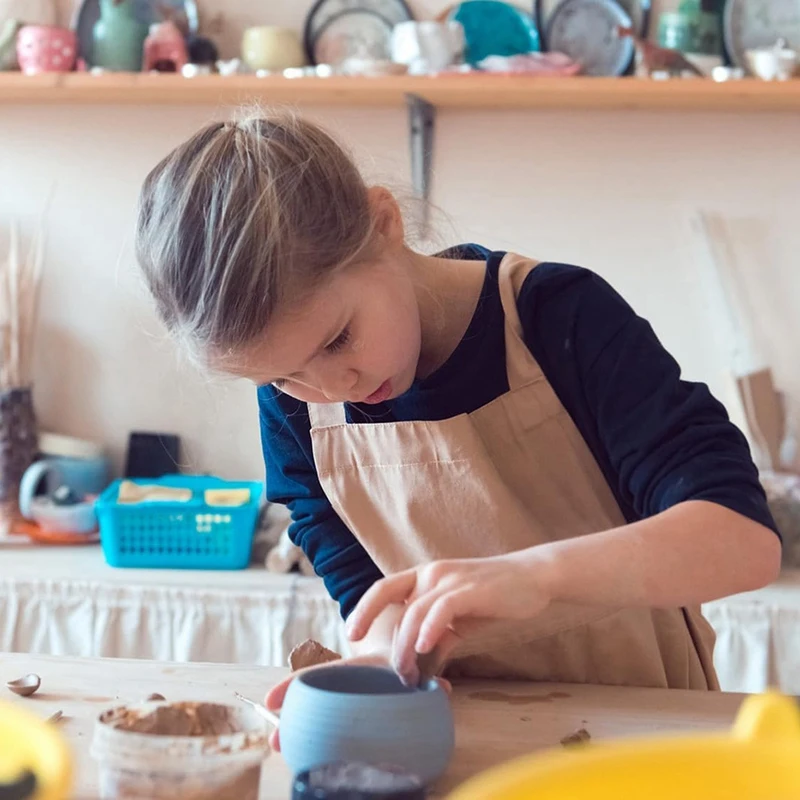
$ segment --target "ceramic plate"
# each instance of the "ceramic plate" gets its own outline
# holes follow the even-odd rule
[[[396,24],[413,19],[413,15],[404,0],[318,0],[307,15],[304,27],[304,44],[308,58],[313,63],[325,63],[314,56],[318,41],[324,34],[327,42],[324,46],[326,57],[331,57],[350,41],[358,46],[366,45],[371,49],[379,49],[383,48],[384,31],[388,28],[389,35]],[[335,46],[331,43],[334,38],[337,42]]]
[[[88,66],[92,66],[91,57],[94,25],[100,18],[100,0],[83,0],[78,7],[72,26],[76,32],[79,44],[79,54],[86,62]],[[191,31],[196,33],[199,28],[199,17],[198,10],[195,0],[166,0],[165,4],[177,9],[184,11]],[[158,4],[155,0],[134,0],[136,15],[142,21],[148,24],[159,21],[160,17],[157,10]]]
[[[372,61],[391,61],[391,47],[392,25],[382,17],[367,11],[355,12],[346,13],[332,19],[316,36],[313,47],[313,61],[317,64],[340,65],[348,58],[366,59]]]
[[[532,16],[506,3],[495,0],[469,0],[455,6],[448,15],[449,19],[459,21],[464,28],[466,44],[465,60],[474,65],[490,55],[509,56],[540,51],[541,46],[539,33]]]
[[[749,49],[774,45],[779,38],[785,39],[791,48],[800,48],[800,0],[727,0],[723,12],[723,35],[725,48],[729,59],[736,66],[748,70],[745,52]]]
[[[623,38],[617,36],[617,26],[632,27],[632,20],[625,10],[616,0],[563,0],[550,17],[546,35],[547,49],[564,53],[583,65],[583,74],[594,76],[619,76],[628,71],[634,56],[634,43],[629,37]]]
[[[619,0],[619,4],[623,7],[634,22],[634,28],[641,36],[646,37],[649,31],[649,27],[652,7],[651,0]],[[534,0],[534,14],[540,31],[546,31],[550,17],[563,0]]]

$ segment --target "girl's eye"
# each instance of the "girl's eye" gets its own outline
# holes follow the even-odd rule
[[[325,348],[328,353],[336,353],[345,347],[350,342],[350,331],[349,326],[344,328],[342,332],[331,342]]]

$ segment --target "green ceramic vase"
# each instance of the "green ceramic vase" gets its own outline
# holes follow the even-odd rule
[[[94,27],[91,65],[111,71],[119,71],[140,72],[142,67],[144,42],[148,34],[148,26],[137,19],[134,12],[134,0],[100,0],[101,16]]]

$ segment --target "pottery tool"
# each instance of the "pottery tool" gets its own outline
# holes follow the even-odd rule
[[[263,718],[276,728],[279,728],[280,720],[279,716],[270,711],[260,704],[245,697],[238,692],[234,692],[234,696],[239,700],[250,707]]]

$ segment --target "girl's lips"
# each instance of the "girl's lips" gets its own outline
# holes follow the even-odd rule
[[[365,398],[364,402],[368,404],[377,404],[386,401],[391,395],[392,388],[391,381],[387,380],[374,392],[372,394]]]

